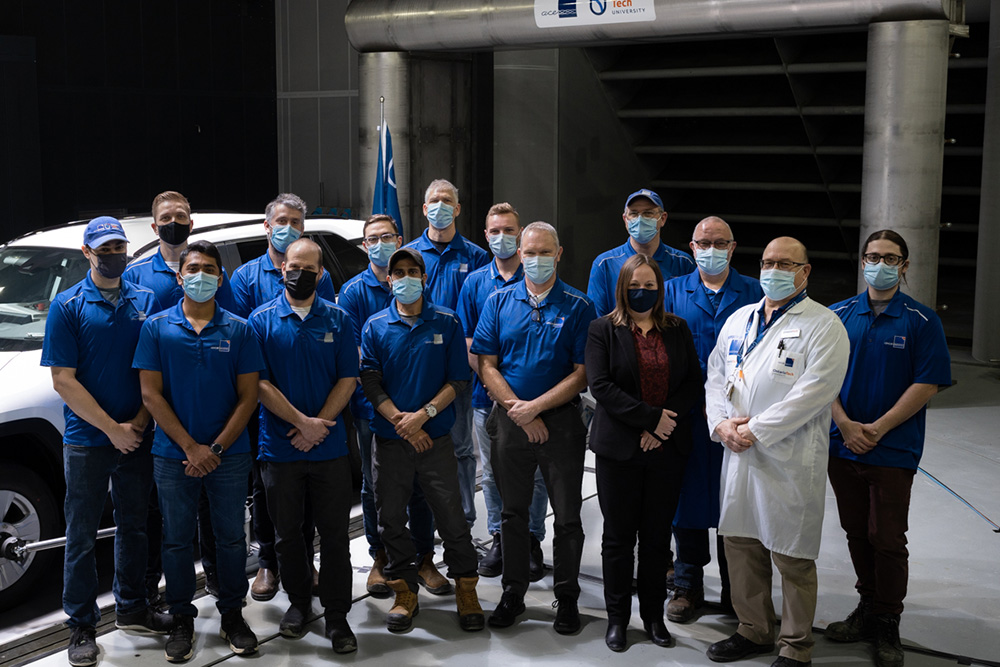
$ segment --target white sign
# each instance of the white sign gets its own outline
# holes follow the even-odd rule
[[[538,28],[552,28],[647,21],[652,21],[656,19],[654,0],[535,0],[535,21]]]

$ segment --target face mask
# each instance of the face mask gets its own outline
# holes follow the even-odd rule
[[[158,233],[160,240],[170,245],[179,245],[183,243],[188,239],[191,229],[190,223],[186,225],[174,222],[172,222],[158,227]]]
[[[423,284],[421,279],[413,277],[402,277],[404,278],[393,279],[391,287],[393,295],[397,301],[405,305],[411,304],[415,302],[421,297],[423,289]]]
[[[658,300],[658,291],[648,289],[641,288],[637,289],[628,289],[628,302],[629,306],[634,312],[641,313],[651,310]]]
[[[628,231],[631,237],[639,244],[645,244],[653,240],[657,236],[659,231],[657,226],[658,218],[653,218],[640,216],[635,219],[628,221]]]
[[[120,277],[125,270],[128,258],[126,253],[100,254],[95,254],[97,265],[97,271],[103,277],[109,279],[115,279]]]
[[[899,266],[888,266],[883,261],[877,264],[865,264],[863,271],[864,277],[867,283],[876,290],[886,290],[895,286],[899,281]]]
[[[453,213],[455,208],[442,202],[436,202],[428,205],[427,218],[431,225],[437,229],[443,229],[452,224],[454,218]]]
[[[396,244],[390,243],[379,242],[367,249],[368,255],[372,263],[379,267],[386,267],[392,254],[397,250]]]
[[[517,236],[500,233],[502,234],[490,235],[488,241],[490,249],[495,256],[500,259],[506,259],[512,256],[517,250]]]
[[[286,270],[284,278],[284,282],[285,288],[293,299],[300,300],[308,299],[315,292],[319,274],[313,271],[296,269],[297,270]]]
[[[729,263],[728,254],[728,250],[722,250],[714,248],[703,249],[696,249],[695,254],[696,263],[702,271],[708,275],[714,276],[720,274],[725,270]]]
[[[278,253],[284,254],[288,246],[297,239],[301,237],[302,233],[290,224],[286,225],[272,227],[272,233],[270,239],[270,243]]]
[[[784,271],[777,269],[761,270],[760,279],[761,287],[765,295],[773,301],[781,301],[789,297],[796,291],[795,280],[796,271]]]
[[[530,281],[536,284],[543,284],[551,278],[555,271],[555,266],[556,262],[554,257],[534,256],[521,258],[525,275]]]
[[[219,286],[219,277],[202,272],[192,274],[183,275],[183,290],[186,296],[196,302],[201,303],[207,302],[214,297]]]

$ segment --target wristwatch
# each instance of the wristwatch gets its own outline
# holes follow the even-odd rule
[[[438,413],[438,409],[431,403],[429,403],[424,406],[424,409],[429,418],[433,419]]]
[[[211,444],[209,448],[210,448],[211,453],[221,458],[224,451],[224,447],[220,444],[216,442]]]

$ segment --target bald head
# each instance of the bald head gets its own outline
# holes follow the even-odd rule
[[[296,264],[293,268],[306,269],[320,272],[323,265],[323,253],[321,248],[317,243],[310,239],[305,237],[301,237],[289,245],[285,254],[285,265],[289,265]]]
[[[711,237],[714,241],[716,237],[731,240],[733,239],[732,231],[728,223],[721,218],[716,216],[710,216],[701,220],[694,229],[692,236],[693,241]]]
[[[792,237],[785,236],[776,238],[770,242],[764,250],[763,259],[770,259],[776,261],[791,261],[804,264],[809,263],[808,253],[806,247],[799,241]]]

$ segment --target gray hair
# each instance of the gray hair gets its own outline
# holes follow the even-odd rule
[[[426,203],[433,191],[441,188],[449,190],[453,193],[456,203],[459,203],[459,191],[452,183],[444,179],[436,179],[431,182],[425,192],[424,202]]]
[[[554,240],[557,247],[560,246],[558,234],[554,226],[544,221],[535,221],[525,227],[522,232],[522,238],[532,231],[538,231],[545,232],[551,235]]]
[[[265,220],[270,222],[277,206],[282,205],[298,210],[302,213],[304,218],[307,213],[307,207],[305,201],[298,196],[292,193],[281,193],[265,207]]]

